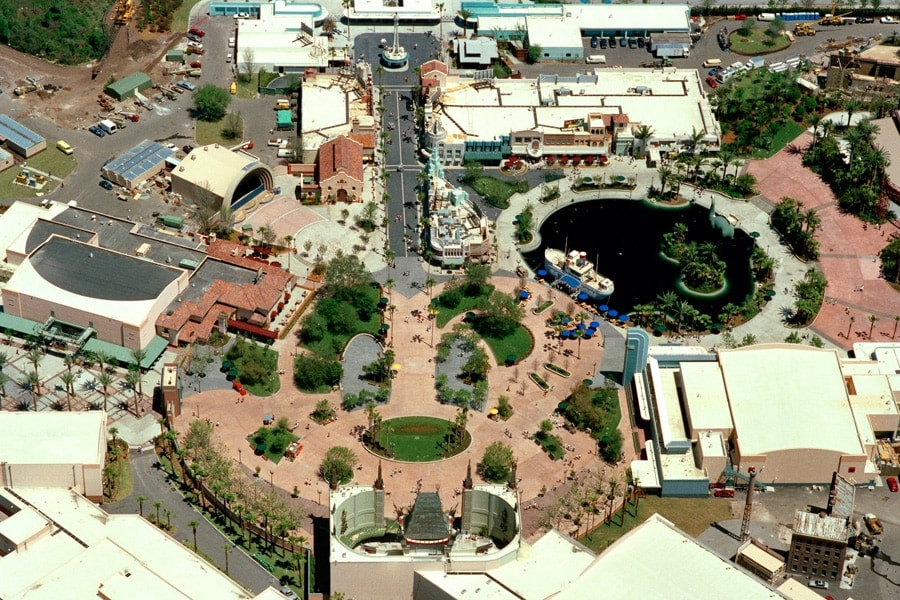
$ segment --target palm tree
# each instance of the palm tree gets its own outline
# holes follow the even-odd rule
[[[139,513],[142,518],[143,516],[143,507],[144,503],[147,499],[147,497],[142,495],[138,495],[136,499],[139,505]]]
[[[645,151],[646,147],[647,140],[651,138],[655,134],[655,130],[648,125],[642,124],[632,133],[635,139],[640,141],[641,152]]]
[[[813,232],[821,224],[821,220],[818,216],[816,211],[813,207],[803,212],[801,218],[807,232]]]
[[[33,369],[37,374],[39,365],[44,355],[40,348],[34,345],[28,352],[26,358],[32,365]]]
[[[67,400],[67,408],[71,413],[72,407],[71,401],[74,394],[76,378],[76,375],[70,371],[66,371],[60,374],[60,380],[64,383]]]
[[[32,396],[34,411],[37,412],[38,408],[37,399],[40,394],[40,379],[37,371],[33,370],[27,372],[24,382],[25,386],[30,392]]]
[[[869,150],[864,156],[864,160],[868,168],[867,169],[871,174],[869,181],[869,186],[875,186],[881,182],[885,169],[890,165],[889,152],[881,146],[876,145]]]
[[[870,323],[870,329],[868,333],[868,338],[871,339],[872,333],[876,322],[880,320],[880,318],[873,314],[868,316],[868,319]]]
[[[818,128],[822,121],[821,117],[817,114],[813,113],[807,117],[807,123],[812,126],[813,130],[813,137],[812,148],[815,148],[818,138]]]
[[[848,99],[843,103],[843,107],[844,111],[848,113],[848,119],[846,127],[850,127],[852,122],[852,118],[853,114],[859,111],[864,105],[859,101],[854,99]]]
[[[855,318],[854,316],[850,316],[849,321],[847,335],[846,333],[845,338],[849,339],[849,337],[854,321],[855,323]]]
[[[395,286],[396,282],[393,278],[388,278],[385,282],[384,287],[387,288],[389,295],[389,300],[393,301],[392,300],[392,288]]]
[[[669,312],[674,308],[676,303],[678,300],[678,296],[675,292],[671,290],[657,296],[657,304],[665,319],[670,317]]]
[[[158,501],[153,504],[156,510],[156,522],[157,526],[161,526],[160,519],[160,508],[162,507],[163,503],[162,501]]]
[[[9,359],[8,354],[4,352],[0,352],[0,370],[1,372],[8,362]]]
[[[347,33],[348,39],[352,40],[350,27],[352,21],[350,17],[349,11],[353,5],[353,0],[342,0],[342,5],[345,10],[347,10]]]
[[[728,146],[724,146],[719,152],[718,157],[722,164],[723,170],[721,181],[724,183],[727,176],[727,172],[729,167],[733,162],[735,157],[734,151]]]
[[[108,412],[108,403],[107,405],[109,389],[108,388],[111,384],[113,380],[112,376],[104,370],[98,374],[97,378],[96,378],[101,387],[101,392],[103,396],[104,408],[104,412]]]
[[[670,167],[663,165],[658,168],[658,174],[660,178],[660,189],[659,191],[660,197],[664,197],[666,188],[668,182],[672,177],[674,173]]]
[[[894,316],[894,327],[892,337],[892,341],[895,340],[898,326],[899,323],[900,325],[900,316]]]
[[[192,520],[187,524],[191,527],[193,535],[193,543],[195,554],[198,550],[197,539],[197,528],[199,525],[199,521],[196,520]]]
[[[135,417],[140,417],[139,401],[137,389],[141,378],[140,372],[136,369],[130,367],[126,374],[125,379],[127,386],[131,389],[133,393],[135,412]]]
[[[5,385],[9,380],[8,376],[0,370],[0,410],[2,410],[2,403],[6,398],[6,394]]]
[[[146,351],[142,349],[132,349],[130,353],[132,361],[132,366],[137,368],[138,372],[142,373],[142,364],[147,355]],[[141,398],[143,398],[142,379],[138,378],[138,392]]]
[[[833,132],[835,128],[835,123],[830,119],[826,120],[821,122],[822,135],[823,139],[830,137]]]
[[[439,13],[440,25],[439,36],[440,34],[439,47],[439,60],[443,60],[444,48],[445,45],[443,37],[443,17],[444,11],[446,7],[444,2],[436,2],[435,7]]]

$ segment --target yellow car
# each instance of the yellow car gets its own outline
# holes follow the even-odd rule
[[[237,87],[236,82],[232,82],[230,88],[230,93],[233,95],[237,93]]]

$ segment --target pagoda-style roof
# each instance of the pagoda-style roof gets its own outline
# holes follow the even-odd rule
[[[434,492],[420,492],[409,515],[406,523],[405,538],[406,542],[411,545],[443,545],[448,543],[450,539],[450,534],[448,522],[442,510],[441,503],[438,493]]]

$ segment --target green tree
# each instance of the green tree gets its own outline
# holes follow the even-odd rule
[[[543,47],[539,44],[534,44],[528,43],[528,60],[530,64],[535,64],[539,62],[543,56]]]
[[[500,483],[508,480],[510,476],[514,458],[513,452],[510,446],[499,441],[495,441],[488,446],[485,450],[481,461],[482,473],[485,479],[494,483]]]
[[[313,354],[299,354],[294,361],[294,380],[298,388],[304,391],[320,391],[323,386],[331,387],[338,384],[343,374],[343,367],[337,360]]]
[[[221,120],[225,115],[228,107],[231,101],[231,94],[225,89],[212,84],[206,84],[198,89],[193,96],[194,105],[191,110],[193,117],[201,121],[214,122]]]
[[[620,457],[624,441],[622,433],[619,429],[614,429],[612,432],[600,440],[601,454],[608,463],[615,463]]]
[[[195,553],[198,551],[197,538],[197,528],[199,525],[199,521],[195,520],[191,520],[188,524],[191,528],[193,533],[193,545]]]
[[[243,120],[240,113],[230,112],[225,116],[221,133],[225,138],[230,140],[241,139],[243,135]]]
[[[351,288],[355,288],[367,284],[371,281],[371,277],[365,266],[356,255],[351,254],[333,258],[328,264],[324,281],[325,293],[332,296],[338,296],[343,292]]]
[[[358,461],[357,457],[353,451],[346,447],[340,446],[336,446],[329,449],[325,454],[319,468],[320,474],[323,478],[332,488],[336,488],[337,485],[349,483],[353,477],[353,473]]]
[[[490,295],[479,303],[480,313],[475,320],[474,327],[480,334],[498,338],[506,337],[513,332],[524,315],[524,311],[520,303],[509,294],[504,293],[495,289]]]
[[[896,283],[900,282],[900,238],[891,240],[879,253],[881,264],[881,272],[885,279],[890,282]]]

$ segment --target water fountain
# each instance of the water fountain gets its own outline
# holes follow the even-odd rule
[[[395,12],[394,21],[394,26],[393,43],[389,48],[385,47],[382,52],[381,59],[383,65],[388,68],[399,69],[407,65],[409,58],[409,54],[404,47],[399,44],[399,16]]]

